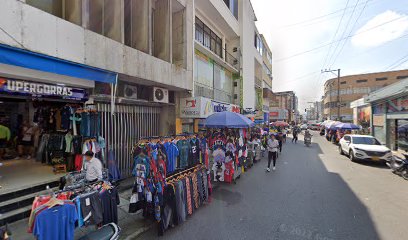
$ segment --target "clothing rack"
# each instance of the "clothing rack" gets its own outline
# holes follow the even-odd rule
[[[196,134],[193,133],[190,133],[186,134],[176,134],[172,135],[160,136],[153,136],[145,137],[141,137],[140,140],[146,140],[146,139],[148,140],[153,139],[168,138],[176,137],[181,136],[192,136]]]
[[[201,168],[202,166],[200,163],[199,165],[192,167],[177,173],[170,176],[166,178],[166,181],[168,181],[173,178],[175,178],[175,177],[183,174],[187,172],[189,172],[196,169]]]

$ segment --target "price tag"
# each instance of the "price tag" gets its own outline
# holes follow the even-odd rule
[[[90,205],[90,198],[86,198],[85,201],[85,205],[88,206]]]

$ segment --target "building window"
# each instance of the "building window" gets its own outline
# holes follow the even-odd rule
[[[367,79],[359,79],[361,80],[356,80],[357,83],[362,83],[367,82]]]
[[[339,83],[341,84],[346,84],[347,82],[346,81],[342,81],[342,82]]]
[[[270,64],[272,64],[272,54],[269,52],[267,52],[267,58]]]
[[[380,78],[376,78],[376,81],[383,81],[389,79],[386,77],[382,77]]]
[[[204,46],[209,49],[221,58],[223,57],[222,50],[222,39],[198,18],[196,16],[195,31],[195,40],[199,42]]]
[[[262,55],[263,53],[263,46],[262,41],[258,34],[256,33],[255,32],[254,41],[254,45],[258,52]]]
[[[401,79],[408,78],[408,75],[404,76],[397,76],[396,79]]]
[[[236,19],[238,19],[238,0],[224,0],[224,2]]]

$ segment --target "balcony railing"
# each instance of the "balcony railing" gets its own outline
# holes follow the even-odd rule
[[[239,68],[239,63],[238,59],[237,59],[230,54],[226,49],[224,49],[225,53],[225,61],[237,69]]]

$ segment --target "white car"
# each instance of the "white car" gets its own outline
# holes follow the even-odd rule
[[[307,130],[308,129],[308,125],[306,124],[304,124],[300,126],[300,129],[303,130]]]
[[[392,154],[390,149],[380,143],[375,137],[366,135],[357,135],[347,134],[340,139],[339,144],[339,153],[342,155],[347,154],[351,161],[364,160],[380,161],[384,162],[392,159]]]

